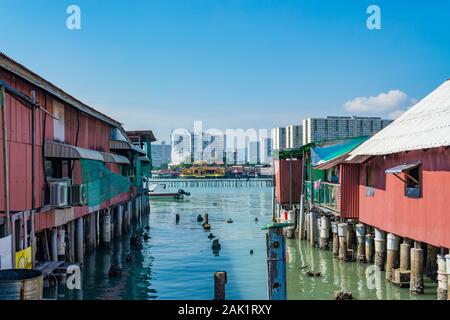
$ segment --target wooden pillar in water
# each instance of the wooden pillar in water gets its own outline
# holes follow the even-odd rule
[[[415,247],[411,249],[411,270],[410,287],[410,291],[413,293],[424,294],[423,271],[423,249],[421,249],[419,244],[416,241]]]
[[[364,262],[366,261],[365,254],[365,235],[366,229],[364,224],[360,223],[356,225],[357,247],[356,258],[358,262]]]
[[[269,230],[266,234],[267,262],[268,278],[268,292],[269,300],[287,300],[286,275],[286,245],[282,230],[283,230],[282,225],[274,224],[266,228]]]
[[[319,245],[320,249],[328,250],[329,248],[329,230],[330,222],[328,217],[327,216],[323,216],[321,217],[320,234],[320,243]]]
[[[380,269],[378,270],[383,271],[385,268],[385,257],[386,237],[385,232],[381,230],[376,228],[375,231],[375,265]]]
[[[102,243],[103,247],[108,248],[110,247],[111,237],[111,214],[109,210],[109,209],[105,210],[104,210],[102,222]]]
[[[338,226],[339,246],[339,259],[345,261],[349,260],[348,259],[347,244],[347,240],[348,224],[346,223],[339,223]]]
[[[298,230],[299,240],[304,240],[305,238],[305,221],[304,202],[304,197],[305,196],[301,195],[300,205],[299,212]]]
[[[310,214],[309,225],[310,231],[309,229],[310,235],[310,244],[313,248],[315,246],[317,233],[317,216],[314,211],[313,213],[311,210]]]
[[[373,263],[374,261],[374,236],[375,235],[367,233],[365,237],[365,258],[367,263]]]
[[[391,281],[393,280],[394,271],[396,267],[396,263],[398,256],[398,247],[399,239],[396,235],[389,233],[387,236],[387,248],[386,269],[386,280]]]
[[[439,248],[428,244],[426,247],[427,251],[426,258],[426,263],[425,272],[434,282],[437,278],[437,268],[438,266],[437,261],[437,257],[439,253]]]
[[[336,222],[332,222],[332,226],[333,242],[333,250],[332,248],[333,255],[335,258],[339,257],[339,242],[338,227],[338,223]]]
[[[50,244],[51,260],[54,261],[58,261],[58,240],[57,242],[58,235],[57,228],[53,228],[51,231],[50,240]]]
[[[66,247],[66,240],[65,242],[66,235],[66,231],[64,227],[65,226],[62,226],[58,228],[57,235],[57,246],[58,260],[63,261],[65,261]]]
[[[76,253],[75,258],[78,263],[83,264],[84,254],[84,222],[83,217],[81,217],[76,220],[76,247],[75,245]]]
[[[437,261],[438,269],[437,274],[438,272],[437,278],[438,282],[437,295],[437,300],[447,300],[448,298],[448,279],[445,256],[441,254],[440,254],[438,255],[437,256]]]
[[[310,227],[311,213],[307,213],[305,216],[305,222],[306,236],[306,240],[309,241],[310,241],[311,236],[311,232]]]
[[[227,273],[224,271],[218,271],[214,273],[214,300],[225,300],[226,295],[225,292],[225,288],[227,281]]]

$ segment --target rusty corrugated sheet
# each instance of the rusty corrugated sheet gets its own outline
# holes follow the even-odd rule
[[[355,164],[346,164],[342,163],[340,167],[340,178],[341,182],[340,199],[340,215],[342,218],[357,219],[359,216],[359,165]]]
[[[289,204],[291,200],[293,204],[299,204],[302,191],[302,170],[303,162],[301,158],[293,158],[293,160],[284,159],[278,160],[274,160],[275,169],[276,187],[276,194],[277,202],[281,204]],[[292,163],[292,180],[290,176],[291,169],[290,167]],[[292,191],[291,188],[291,181],[292,183]]]

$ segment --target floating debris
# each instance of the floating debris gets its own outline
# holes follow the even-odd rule
[[[353,300],[353,297],[351,292],[343,290],[340,290],[335,292],[335,299],[338,300]]]
[[[252,250],[250,250],[250,255],[253,255],[254,251]]]
[[[227,220],[227,223],[233,223],[234,222],[231,218]]]
[[[213,204],[213,206],[217,206],[218,205],[215,201]]]
[[[208,236],[209,239],[214,239],[215,237],[211,232]]]
[[[321,276],[321,272],[320,271],[316,271],[310,270],[306,272],[306,276],[307,275],[311,277],[319,277]]]
[[[254,221],[257,222],[259,221],[258,217],[255,217]]]
[[[176,217],[176,222],[178,223],[180,220],[180,216],[177,212]]]
[[[219,239],[215,239],[215,241],[214,239],[212,245],[212,249],[213,251],[217,251],[221,250],[221,244],[219,243]]]
[[[300,269],[301,270],[305,269],[306,268],[310,266],[308,265],[303,265],[305,266],[301,266]]]
[[[122,272],[122,269],[116,264],[112,264],[109,270],[108,275],[110,277],[117,277],[121,276]]]

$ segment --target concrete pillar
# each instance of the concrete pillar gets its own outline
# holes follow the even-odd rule
[[[399,265],[400,271],[406,271],[410,270],[410,245],[407,243],[402,243],[400,246],[400,267]]]
[[[81,217],[76,220],[76,247],[75,245],[76,253],[75,258],[77,262],[81,264],[83,263],[84,255],[84,221],[83,217]]]
[[[450,300],[450,254],[446,254],[448,255],[445,255],[446,267],[447,279],[448,283],[447,288],[448,296],[448,300]]]
[[[378,270],[383,271],[385,267],[385,259],[386,241],[386,237],[385,232],[381,230],[376,228],[375,231],[375,259],[374,257],[375,265],[380,269]]]
[[[306,229],[306,240],[309,241],[310,241],[311,235],[310,225],[311,215],[309,212],[307,215],[306,213],[305,221],[306,227],[305,225]]]
[[[339,242],[338,227],[338,223],[336,222],[332,222],[331,224],[332,228],[333,240],[333,250],[332,248],[333,256],[335,257],[339,257]]]
[[[393,280],[394,271],[396,267],[396,263],[398,256],[398,250],[399,238],[393,234],[392,235],[391,233],[387,235],[387,248],[386,269],[386,278],[389,282]]]
[[[120,204],[117,208],[117,213],[115,227],[115,236],[117,237],[121,237],[122,233],[123,225],[123,206],[121,205]]]
[[[373,263],[374,261],[374,235],[372,234],[366,234],[365,239],[365,258],[367,263]]]
[[[347,225],[347,235],[346,233],[347,250],[354,250],[354,241],[355,233],[353,229],[353,223],[348,222]]]
[[[365,262],[365,235],[366,229],[364,224],[360,223],[356,225],[357,247],[357,261],[360,262]]]
[[[438,268],[437,259],[437,255],[439,254],[440,250],[439,248],[428,244],[426,248],[427,249],[426,258],[426,262],[425,273],[434,281],[438,280],[437,279],[437,266]]]
[[[415,293],[424,294],[423,273],[423,250],[420,248],[411,248],[411,267],[410,290],[411,292]]]
[[[314,248],[316,241],[317,223],[317,218],[315,213],[311,211],[310,216],[310,222],[309,220],[310,228],[310,234],[311,232],[310,239],[310,243]]]
[[[50,240],[50,244],[51,260],[54,261],[58,261],[58,240],[57,242],[58,235],[57,228],[53,228],[51,231]]]
[[[329,248],[329,234],[330,222],[328,217],[324,216],[321,217],[320,232],[320,242],[319,247],[322,249],[328,250]]]
[[[58,231],[57,240],[57,247],[58,259],[62,261],[66,260],[65,259],[66,248],[66,244],[65,239],[66,231],[64,227],[59,227]]]
[[[437,295],[437,300],[447,300],[448,298],[448,278],[446,264],[446,260],[444,255],[438,254],[437,256],[438,274],[437,278],[438,282]]]
[[[348,224],[346,223],[339,223],[338,226],[339,246],[339,259],[344,261],[348,261],[347,242]]]
[[[111,240],[111,215],[109,211],[110,210],[105,210],[103,215],[102,224],[102,243],[105,248],[109,248]]]

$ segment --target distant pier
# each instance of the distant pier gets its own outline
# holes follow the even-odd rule
[[[169,188],[175,188],[210,187],[232,187],[236,188],[243,187],[273,187],[273,178],[264,178],[242,179],[176,179],[153,178],[148,180],[148,184],[156,183],[161,184],[165,184]]]

